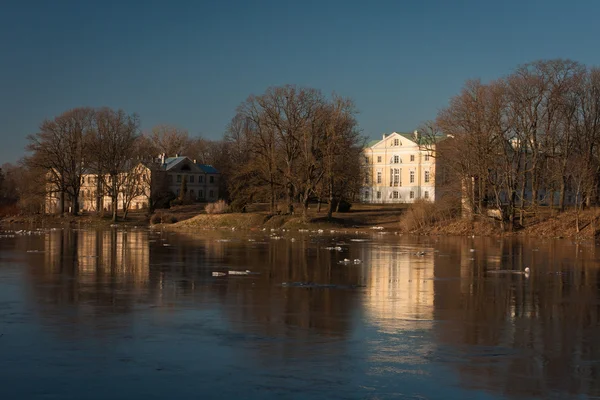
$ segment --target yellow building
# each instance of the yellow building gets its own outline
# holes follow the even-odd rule
[[[423,146],[423,139],[416,130],[413,134],[399,133],[383,134],[383,139],[371,141],[364,151],[364,174],[365,178],[361,192],[361,201],[368,203],[411,203],[418,199],[427,199],[431,201],[435,201],[435,170],[434,145]]]
[[[153,191],[157,185],[157,172],[141,162],[136,162],[134,166],[125,170],[117,175],[119,191],[117,201],[118,210],[134,210],[147,208]],[[82,173],[78,200],[79,210],[95,212],[100,210],[111,211],[112,202],[105,185],[112,183],[112,178],[107,175],[99,182],[97,174],[90,170],[86,170]],[[61,199],[61,194],[55,182],[50,179],[46,186],[46,195],[45,208],[47,213],[59,213],[61,201],[65,201],[65,211],[69,211],[72,206],[72,199],[65,193],[64,200]],[[100,196],[97,194],[100,189]]]

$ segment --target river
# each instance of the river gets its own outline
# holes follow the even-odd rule
[[[220,398],[253,399],[464,399],[592,398],[600,396],[599,254],[595,243],[570,240],[418,237],[379,233],[283,232],[202,232],[192,235],[132,228],[125,230],[29,230],[0,232],[0,399],[189,399]],[[213,276],[213,272],[250,271],[248,275]]]

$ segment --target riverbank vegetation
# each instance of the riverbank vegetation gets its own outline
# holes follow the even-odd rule
[[[436,136],[442,133],[447,137],[435,147],[436,162],[444,173],[439,179],[452,186],[450,193],[460,193],[462,197],[463,215],[468,219],[476,217],[481,219],[495,213],[502,231],[517,231],[529,226],[529,221],[545,220],[544,210],[552,208],[551,214],[567,212],[575,217],[573,225],[577,231],[582,229],[577,220],[587,206],[598,205],[600,177],[600,69],[587,67],[574,61],[557,59],[530,63],[519,67],[511,74],[488,83],[477,80],[467,81],[461,93],[452,98],[448,107],[440,111],[436,120],[423,126],[423,133]]]

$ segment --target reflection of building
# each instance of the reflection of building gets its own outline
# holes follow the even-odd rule
[[[391,332],[408,328],[423,328],[429,325],[433,317],[434,294],[434,270],[433,253],[428,248],[424,255],[416,255],[414,250],[403,250],[393,246],[372,247],[372,249],[364,254],[364,264],[369,266],[367,282],[368,287],[365,305],[367,316],[373,324],[385,331]],[[427,321],[426,326],[422,321]]]
[[[90,230],[82,230],[78,231],[56,231],[47,235],[45,241],[45,268],[47,272],[66,271],[78,276],[78,286],[101,282],[106,279],[114,283],[131,283],[135,287],[142,286],[147,283],[149,275],[149,251],[147,233],[135,230],[127,231],[108,230],[104,231]]]

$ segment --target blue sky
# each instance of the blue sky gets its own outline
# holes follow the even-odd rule
[[[0,162],[14,162],[24,154],[25,135],[36,132],[40,122],[76,106],[109,106],[140,114],[144,131],[159,123],[173,124],[209,139],[220,139],[237,106],[251,94],[260,94],[269,86],[291,83],[337,93],[354,99],[359,111],[359,122],[364,135],[375,138],[385,132],[414,130],[422,121],[434,118],[469,78],[493,79],[510,73],[517,65],[538,59],[569,58],[591,66],[600,64],[598,48],[600,1],[372,1],[133,1],[22,1],[4,0],[0,6]]]

